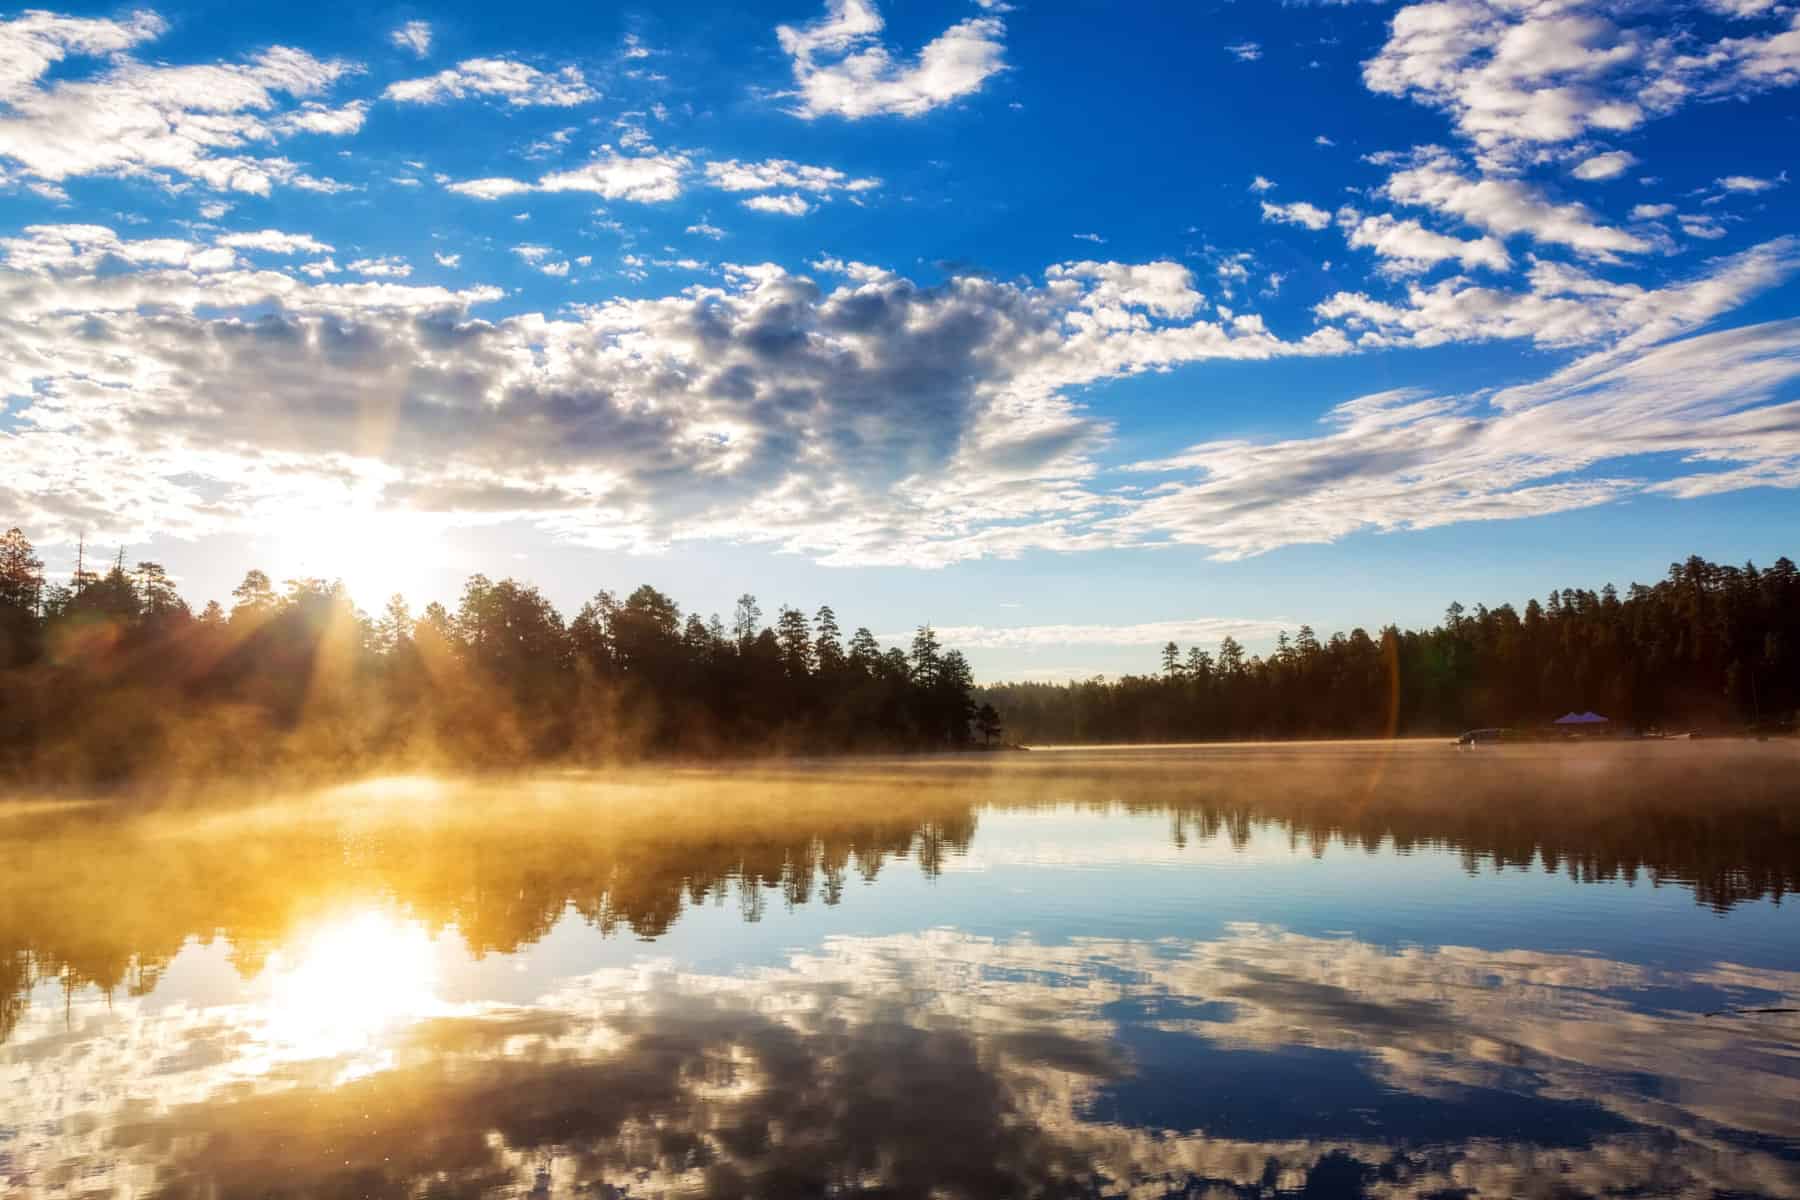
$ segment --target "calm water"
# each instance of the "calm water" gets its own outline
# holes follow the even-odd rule
[[[223,806],[0,807],[0,1188],[11,1196],[1222,1196],[1800,1195],[1800,1015],[1743,1010],[1800,1007],[1800,913],[1782,896],[1800,881],[1800,745],[1693,745],[1453,750],[1437,744],[1156,749],[453,782],[407,779]]]

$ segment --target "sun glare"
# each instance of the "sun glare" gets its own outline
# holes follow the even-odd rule
[[[437,995],[437,967],[432,939],[421,925],[368,909],[318,927],[293,949],[272,954],[265,974],[267,997],[263,1013],[264,1053],[269,1061],[348,1058],[345,1075],[365,1074],[386,1066],[391,1056],[387,1040],[395,1031],[444,1009]]]
[[[265,555],[266,569],[278,587],[287,579],[314,577],[329,581],[341,580],[361,607],[374,612],[393,594],[400,593],[417,603],[430,590],[431,572],[444,564],[445,544],[441,522],[431,514],[403,513],[341,509],[304,511],[279,518],[257,540],[257,550]]]

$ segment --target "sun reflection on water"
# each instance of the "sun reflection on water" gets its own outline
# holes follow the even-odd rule
[[[391,1066],[393,1035],[414,1022],[446,1011],[437,995],[438,967],[434,941],[420,923],[400,920],[380,910],[368,909],[346,914],[314,928],[293,947],[271,955],[263,977],[267,996],[262,1008],[261,1058],[264,1064],[312,1059],[346,1059],[342,1078],[352,1078]]]

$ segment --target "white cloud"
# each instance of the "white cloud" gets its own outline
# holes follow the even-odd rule
[[[608,199],[622,199],[648,203],[673,200],[681,194],[683,176],[689,164],[685,156],[668,154],[630,156],[620,155],[607,146],[585,165],[574,169],[546,174],[539,180],[538,189],[548,192],[578,191],[594,193]]]
[[[790,56],[796,88],[793,114],[808,119],[831,115],[854,119],[878,115],[917,116],[980,90],[987,80],[1004,69],[1004,23],[995,15],[959,21],[927,44],[912,62],[897,61],[879,39],[885,23],[871,0],[827,0],[827,15],[807,26],[779,26],[776,32],[782,49]]]
[[[1257,42],[1251,41],[1225,45],[1224,51],[1241,62],[1253,62],[1259,60],[1262,56],[1262,48]]]
[[[433,257],[440,266],[451,269],[459,268],[461,263],[461,255],[436,252]]]
[[[1342,352],[1344,341],[1327,335],[1286,344],[1256,326],[1200,321],[1188,269],[1176,263],[1066,265],[1038,285],[968,277],[931,289],[863,264],[834,264],[847,281],[831,290],[770,265],[727,266],[725,286],[692,286],[680,294],[578,306],[567,315],[471,320],[466,309],[499,293],[407,285],[393,260],[356,260],[353,270],[389,273],[347,285],[251,270],[163,265],[230,250],[174,246],[128,251],[139,270],[103,270],[128,254],[111,233],[45,228],[1,243],[0,287],[10,298],[0,387],[23,400],[0,439],[5,507],[53,540],[65,531],[139,531],[151,521],[176,535],[228,527],[354,481],[372,503],[485,520],[509,515],[583,542],[643,548],[689,537],[770,543],[832,563],[888,562],[932,566],[967,558],[1102,544],[1080,525],[1108,502],[1084,489],[1107,429],[1064,393],[1085,384],[1189,361]]]
[[[773,195],[758,195],[747,198],[742,203],[745,208],[764,213],[792,216],[802,216],[812,210],[804,198],[794,193]]]
[[[479,58],[466,60],[430,76],[395,82],[387,87],[383,97],[401,103],[435,104],[472,97],[497,97],[514,106],[570,107],[600,100],[600,93],[589,86],[579,68],[568,65],[550,74],[524,63],[504,58]]]
[[[1716,182],[1718,186],[1729,192],[1754,194],[1774,189],[1786,181],[1785,173],[1775,180],[1747,175],[1731,175],[1720,178]]]
[[[938,565],[970,558],[1184,541],[1230,555],[1362,529],[1536,512],[1623,494],[1615,483],[1552,477],[1536,457],[1562,414],[1579,415],[1564,439],[1596,463],[1655,434],[1663,451],[1715,454],[1691,488],[1784,477],[1765,389],[1787,379],[1795,330],[1771,327],[1743,342],[1696,339],[1677,354],[1648,348],[1717,316],[1794,270],[1800,247],[1778,242],[1715,264],[1701,278],[1651,291],[1538,262],[1526,292],[1476,288],[1461,278],[1410,291],[1403,305],[1342,293],[1319,311],[1332,324],[1299,341],[1275,337],[1255,312],[1209,312],[1189,267],[1176,262],[1060,264],[1036,284],[963,275],[929,288],[870,264],[821,260],[830,288],[767,263],[724,266],[722,284],[691,284],[680,293],[475,320],[469,308],[500,293],[408,285],[399,259],[356,259],[357,283],[329,283],[334,263],[318,263],[317,281],[239,265],[225,246],[120,238],[104,227],[42,226],[0,242],[0,287],[10,299],[0,342],[0,393],[17,398],[0,449],[8,467],[0,503],[54,540],[83,528],[122,537],[154,523],[179,535],[253,523],[273,507],[340,494],[349,479],[372,507],[434,511],[454,520],[522,520],[585,543],[645,549],[693,537],[766,543],[830,563]],[[1499,338],[1601,348],[1548,386],[1558,404],[1537,405],[1519,388],[1500,397],[1357,402],[1339,409],[1332,426],[1356,431],[1278,447],[1204,445],[1163,464],[1168,489],[1114,489],[1096,459],[1112,430],[1078,399],[1092,383],[1199,361],[1346,354],[1359,347]],[[569,261],[545,246],[519,247],[519,259],[561,274]],[[1677,400],[1697,375],[1714,382],[1705,404]],[[1390,472],[1418,472],[1417,497]]]
[[[1086,290],[1080,301],[1081,308],[1096,315],[1104,327],[1127,330],[1136,323],[1132,310],[1141,310],[1159,316],[1179,319],[1193,315],[1205,298],[1194,289],[1192,272],[1183,265],[1167,261],[1138,264],[1084,261],[1053,267],[1045,274],[1053,284],[1062,281],[1079,282]]]
[[[1544,346],[1571,346],[1615,341],[1626,348],[1639,348],[1677,335],[1715,318],[1790,275],[1800,263],[1800,241],[1781,238],[1711,264],[1712,272],[1658,289],[1609,282],[1572,267],[1539,260],[1531,269],[1526,290],[1509,290],[1480,286],[1460,277],[1429,286],[1409,285],[1405,303],[1380,302],[1360,293],[1339,292],[1315,308],[1320,318],[1343,323],[1365,345],[1430,345],[1498,339],[1527,339]]]
[[[838,169],[802,164],[782,159],[771,159],[759,162],[724,160],[708,162],[704,168],[707,181],[711,186],[728,191],[800,190],[824,196],[840,192],[861,193],[880,187],[882,180],[871,177],[853,178]]]
[[[1727,231],[1717,219],[1707,214],[1678,214],[1677,222],[1683,233],[1688,237],[1704,240],[1716,240],[1725,237]]]
[[[281,136],[305,133],[333,136],[344,136],[359,132],[366,120],[369,105],[363,101],[353,101],[335,109],[315,102],[309,102],[271,122],[271,129]]]
[[[1170,641],[1186,644],[1215,644],[1227,636],[1255,640],[1270,638],[1294,624],[1280,619],[1207,617],[1200,617],[1121,625],[1089,625],[1055,624],[1024,626],[967,625],[934,627],[943,643],[967,649],[1037,649],[1081,645],[1118,647],[1161,646]],[[879,640],[904,644],[911,636],[910,632],[879,635]]]
[[[532,191],[533,185],[515,179],[500,177],[491,177],[447,183],[445,190],[483,200],[492,200]]]
[[[406,260],[397,256],[383,256],[354,260],[348,266],[348,270],[372,278],[405,278],[411,274],[412,268]]]
[[[1249,185],[1249,190],[1256,193],[1265,193],[1273,189],[1277,186],[1275,182],[1261,175],[1256,175]]]
[[[1097,233],[1089,232],[1084,233],[1076,233],[1071,235],[1073,239],[1086,241],[1098,245],[1105,244],[1106,239]]]
[[[1410,97],[1450,113],[1459,133],[1496,162],[1527,158],[1534,147],[1574,141],[1585,136],[1629,130],[1697,99],[1736,98],[1800,82],[1800,14],[1785,32],[1708,43],[1670,27],[1665,11],[1657,6],[1616,6],[1597,0],[1431,0],[1402,7],[1394,16],[1386,44],[1363,65],[1366,86],[1382,94]]]
[[[390,42],[398,48],[406,50],[421,59],[429,56],[433,33],[431,25],[425,21],[412,19],[390,33]]]
[[[1516,178],[1468,177],[1443,158],[1395,172],[1381,190],[1386,197],[1398,204],[1427,208],[1459,218],[1478,228],[1505,237],[1524,234],[1541,243],[1564,245],[1583,255],[1602,261],[1614,261],[1619,254],[1643,253],[1652,249],[1652,243],[1639,235],[1607,225],[1589,209],[1580,203],[1554,203],[1532,184]]]
[[[1581,181],[1599,181],[1617,178],[1638,161],[1634,154],[1624,151],[1612,151],[1588,156],[1570,171],[1571,176]]]
[[[71,55],[86,57],[117,55],[139,44],[160,37],[168,28],[166,20],[148,10],[136,12],[126,21],[67,17],[43,11],[29,11],[9,21],[0,22],[0,101],[10,104],[36,91],[37,82],[53,66]]]
[[[1800,323],[1790,321],[1686,339],[1627,358],[1578,363],[1540,383],[1482,398],[1442,397],[1419,391],[1382,392],[1342,405],[1327,417],[1328,433],[1278,442],[1213,441],[1144,468],[1186,477],[1113,522],[1119,533],[1163,534],[1231,559],[1295,543],[1332,541],[1361,530],[1423,529],[1465,522],[1533,516],[1602,504],[1649,490],[1685,495],[1753,486],[1800,486],[1800,438],[1793,433],[1797,405],[1775,400],[1776,392],[1800,376]],[[1605,470],[1644,455],[1685,454],[1688,473],[1661,483]]]
[[[687,227],[685,232],[692,234],[709,238],[713,240],[719,240],[727,236],[725,230],[704,220]]]
[[[231,234],[215,238],[215,244],[231,248],[257,250],[273,254],[290,255],[305,253],[312,254],[326,254],[334,250],[332,246],[305,234],[292,234],[270,229],[260,231]]]
[[[1324,230],[1331,222],[1331,214],[1307,202],[1299,201],[1286,204],[1276,204],[1265,201],[1261,203],[1262,217],[1265,222],[1274,222],[1298,225],[1314,231]]]
[[[153,13],[139,13],[126,22],[76,20],[30,11],[0,28],[0,159],[12,159],[26,176],[53,186],[73,177],[104,175],[144,178],[175,188],[192,179],[216,190],[268,194],[276,184],[317,187],[338,186],[309,176],[289,158],[252,156],[247,150],[301,133],[348,134],[361,126],[362,107],[354,104],[337,109],[291,103],[320,93],[355,68],[340,60],[322,60],[292,48],[273,46],[244,62],[180,66],[144,65],[124,52],[163,33],[167,25]],[[91,76],[46,82],[48,69],[68,56],[106,56],[106,66]]]
[[[1638,204],[1633,207],[1630,215],[1633,220],[1658,220],[1673,214],[1676,210],[1676,206],[1672,204],[1663,203],[1659,204]]]
[[[1314,144],[1321,147],[1332,147],[1336,145],[1334,140],[1324,135],[1316,135],[1314,139]]]
[[[529,192],[590,192],[607,198],[649,203],[669,201],[681,195],[683,178],[690,164],[685,156],[673,154],[621,155],[608,145],[582,166],[543,174],[535,184],[512,178],[494,177],[447,183],[449,191],[483,200],[492,200]]]
[[[1352,247],[1370,249],[1383,260],[1383,273],[1403,275],[1421,273],[1442,262],[1455,261],[1467,270],[1482,266],[1501,273],[1510,269],[1511,260],[1502,243],[1494,237],[1465,241],[1427,229],[1414,219],[1398,220],[1388,214],[1356,218],[1347,226],[1347,242]]]

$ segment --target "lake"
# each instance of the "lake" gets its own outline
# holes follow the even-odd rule
[[[1800,1195],[1800,1013],[1800,982],[1800,746],[1792,742],[1480,747],[1405,742],[1105,749],[449,780],[399,777],[304,793],[0,804],[0,1190],[10,1197],[469,1196],[1233,1196]]]

